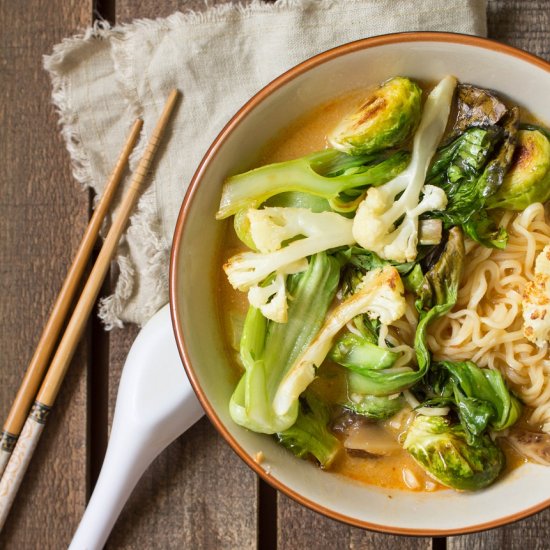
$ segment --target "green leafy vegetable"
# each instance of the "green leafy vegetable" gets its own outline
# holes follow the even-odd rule
[[[233,420],[240,425],[260,433],[274,433],[284,431],[294,424],[298,414],[298,399],[293,399],[284,414],[276,414],[273,408],[273,399],[283,379],[298,357],[311,342],[321,327],[337,289],[339,277],[339,263],[333,258],[323,252],[312,257],[307,272],[292,276],[288,285],[293,298],[288,309],[288,322],[284,324],[269,321],[255,308],[250,307],[244,325],[240,352],[245,371],[230,401],[230,413]]]
[[[444,402],[455,407],[465,430],[474,435],[480,435],[488,428],[498,431],[511,427],[518,419],[522,411],[521,403],[509,391],[500,372],[494,370],[481,368],[471,361],[459,362],[443,361],[432,365],[428,378],[434,392],[438,404]]]
[[[363,281],[354,294],[344,300],[329,313],[314,340],[302,354],[286,375],[277,392],[274,402],[274,410],[284,414],[288,411],[289,407],[308,386],[314,379],[317,367],[323,363],[331,349],[335,338],[345,325],[359,315],[366,314],[373,318],[378,318],[382,324],[389,324],[403,315],[405,311],[406,305],[403,286],[398,273],[393,267],[387,266],[369,272],[364,276]],[[374,375],[385,371],[372,371],[370,375]]]
[[[377,346],[367,338],[348,332],[337,339],[329,355],[329,358],[341,365],[351,370],[361,373],[366,371],[386,369],[392,366],[399,357],[399,353],[392,352],[390,349]]]
[[[333,147],[352,155],[370,153],[397,146],[409,139],[418,125],[420,119],[422,90],[411,80],[401,77],[395,77],[382,84],[363,100],[359,108],[345,117],[330,135],[329,140]]]
[[[458,287],[462,273],[465,253],[463,236],[460,228],[456,227],[449,230],[447,240],[440,252],[438,259],[434,263],[433,258],[426,258],[427,262],[430,267],[423,279],[422,283],[419,288],[416,306],[422,317],[426,316],[435,307],[450,309],[456,302]]]
[[[473,127],[467,130],[454,141],[439,151],[428,176],[428,183],[440,186],[445,192],[448,198],[448,204],[446,210],[432,214],[444,220],[446,226],[463,225],[468,234],[484,245],[502,247],[502,243],[506,244],[504,229],[499,229],[487,215],[484,210],[488,198],[495,194],[503,184],[505,174],[511,163],[515,146],[519,113],[517,108],[512,108],[501,120],[502,126],[490,126],[486,128]]]
[[[277,194],[266,201],[265,205],[269,207],[302,208],[306,208],[315,213],[330,211],[331,209],[328,201],[324,198],[306,193],[295,191],[291,191],[285,193]]]
[[[352,380],[348,382],[348,389],[350,396],[347,402],[343,404],[345,408],[364,416],[372,420],[385,420],[393,416],[401,410],[405,405],[405,401],[402,396],[383,396],[365,395],[355,392]]]
[[[403,281],[406,289],[417,294],[422,284],[424,279],[424,275],[420,264],[416,264],[412,270],[408,274],[403,277]]]
[[[356,316],[353,320],[355,326],[366,340],[373,344],[377,344],[379,337],[380,323],[379,319],[372,319],[366,314]]]
[[[324,470],[331,466],[341,449],[341,443],[327,428],[330,418],[330,411],[328,405],[324,402],[311,391],[307,390],[300,399],[300,407],[296,422],[289,428],[277,434],[278,441],[300,458],[314,457]]]
[[[418,367],[418,371],[424,375],[429,368],[431,357],[427,345],[427,328],[430,323],[446,314],[456,303],[458,292],[458,288],[463,269],[465,252],[463,235],[459,227],[453,227],[449,232],[447,241],[439,259],[427,272],[417,294],[418,298],[415,305],[420,314],[414,340]]]
[[[410,155],[405,150],[394,153],[387,157],[381,156],[365,155],[354,157],[332,149],[328,149],[293,160],[268,165],[228,178],[224,184],[216,219],[224,219],[244,209],[255,208],[274,196],[282,193],[293,192],[305,193],[326,199],[336,198],[342,192],[357,188],[380,185],[388,181],[404,170],[409,161]],[[346,174],[346,168],[355,167],[356,169]]]
[[[508,111],[500,101],[487,91],[471,87],[462,87],[459,91],[459,114],[454,134],[458,131],[462,132],[456,139],[439,150],[428,174],[428,183],[439,186],[446,192],[448,203],[446,210],[430,214],[443,220],[446,226],[460,225],[471,238],[487,247],[504,248],[507,243],[507,234],[504,228],[499,228],[484,209],[503,185],[505,175],[512,162],[517,136],[519,113],[517,106]]]
[[[421,379],[426,372],[412,369],[404,370],[400,369],[395,371],[391,369],[379,370],[365,371],[361,373],[352,371],[347,374],[348,387],[353,388],[353,392],[365,396],[389,396],[400,392],[413,385]]]
[[[505,458],[503,452],[487,435],[477,436],[470,438],[461,424],[453,425],[446,417],[436,416],[431,417],[418,415],[408,430],[404,443],[404,448],[409,452],[416,462],[434,478],[442,484],[458,490],[478,490],[490,485],[501,473],[505,465]]]
[[[352,384],[356,393],[364,395],[385,396],[398,393],[412,386],[421,380],[427,372],[430,364],[431,358],[427,345],[427,327],[434,320],[444,315],[453,307],[456,302],[459,284],[464,262],[464,245],[462,233],[459,227],[454,227],[449,231],[449,235],[438,260],[427,272],[418,288],[418,298],[416,305],[419,312],[419,322],[416,330],[414,344],[417,362],[417,369],[395,370],[391,368],[379,369],[364,369],[360,372],[349,372],[348,377],[348,384]]]
[[[462,225],[464,231],[470,238],[486,247],[502,249],[506,247],[508,240],[508,234],[505,228],[499,226],[491,217],[487,210],[480,210],[473,215],[466,223]]]
[[[504,133],[504,138],[494,158],[487,164],[481,177],[481,186],[483,189],[483,197],[486,198],[493,196],[502,186],[504,178],[512,163],[518,137],[519,111],[519,107],[512,107],[502,119],[500,123]]]
[[[396,261],[383,259],[374,252],[355,246],[349,248],[349,262],[350,264],[359,268],[365,272],[388,265],[394,266],[400,274],[405,274],[411,271],[415,265],[415,262],[411,261],[412,262],[401,263]]]
[[[486,129],[480,128],[471,128],[465,132],[446,148],[439,152],[428,178],[428,183],[440,186],[446,193],[448,200],[448,204],[446,209],[434,215],[444,220],[447,226],[458,225],[467,222],[474,213],[483,207],[485,190],[483,181],[481,177],[483,169],[495,147],[501,138],[502,131],[497,125]],[[449,160],[444,166],[442,159]],[[452,150],[451,156],[448,151]]]

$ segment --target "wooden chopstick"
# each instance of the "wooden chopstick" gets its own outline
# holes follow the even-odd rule
[[[121,235],[138,198],[142,184],[151,166],[153,159],[178,97],[178,90],[173,90],[167,100],[160,118],[152,134],[146,149],[134,174],[129,187],[124,196],[117,215],[108,232],[95,264],[78,301],[32,407],[0,483],[0,531],[3,526],[42,432],[48,416],[58,394],[62,382],[106,274],[111,260]]]
[[[55,344],[58,339],[62,327],[96,241],[101,227],[123,175],[129,156],[137,141],[143,123],[141,119],[137,119],[133,125],[101,198],[96,207],[51,312],[19,389],[14,400],[0,436],[0,478],[5,469],[41,383]]]

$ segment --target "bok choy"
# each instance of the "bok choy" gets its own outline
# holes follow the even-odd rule
[[[244,209],[256,208],[273,196],[289,192],[300,192],[327,199],[337,198],[340,193],[359,188],[380,185],[388,181],[405,169],[409,161],[409,154],[404,151],[398,151],[388,156],[376,155],[351,156],[333,149],[328,149],[294,160],[268,165],[228,178],[224,184],[216,219],[224,219]]]
[[[235,422],[256,432],[271,434],[284,431],[293,425],[298,415],[298,398],[303,388],[296,392],[292,392],[293,398],[288,401],[288,405],[283,412],[274,409],[274,400],[287,376],[300,354],[310,345],[323,323],[338,286],[340,267],[338,261],[323,252],[312,257],[307,271],[293,276],[289,281],[289,290],[293,298],[288,309],[288,323],[282,324],[267,320],[258,309],[250,307],[246,318],[241,339],[240,354],[245,370],[230,401],[230,415]]]

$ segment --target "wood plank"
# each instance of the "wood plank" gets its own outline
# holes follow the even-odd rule
[[[488,36],[501,42],[520,48],[537,55],[550,61],[550,2],[546,0],[488,0],[487,14],[488,18]]]
[[[64,276],[83,233],[88,218],[89,198],[73,180],[50,97],[51,88],[48,77],[42,68],[42,55],[51,51],[52,45],[91,22],[92,0],[47,0],[33,1],[0,2],[0,20],[5,23],[0,39],[2,62],[0,66],[0,157],[3,163],[2,192],[0,199],[0,281],[2,292],[0,307],[0,417],[5,418]],[[62,391],[20,491],[0,540],[1,548],[66,548],[86,503],[87,371],[87,345],[82,345],[77,352]]]
[[[203,419],[175,442],[153,463],[139,483],[114,528],[107,547],[115,549],[146,548],[179,548],[254,549],[257,544],[256,518],[257,514],[257,479],[217,433],[207,419]],[[194,0],[183,3],[175,0],[166,0],[160,4],[154,0],[116,0],[116,22],[125,22],[136,18],[161,17],[169,15],[178,9],[204,10],[204,1]],[[128,351],[137,332],[133,326],[121,330],[115,330],[110,336],[109,416],[111,422],[121,370]],[[225,3],[230,0],[215,0],[210,5]]]
[[[488,25],[489,37],[520,48],[550,60],[550,3],[533,0],[489,0],[488,9]],[[550,508],[531,517],[508,526],[476,534],[457,537],[451,537],[447,539],[447,546],[449,550],[497,550],[522,548],[537,549],[547,548],[550,537]]]
[[[393,550],[397,548],[411,550],[432,549],[432,539],[420,537],[406,537],[375,533],[367,530],[349,526],[327,518],[304,507],[279,492],[278,499],[278,534],[277,549],[282,550],[293,550],[297,548],[314,548],[318,550],[328,550],[360,548],[375,548],[379,550]]]

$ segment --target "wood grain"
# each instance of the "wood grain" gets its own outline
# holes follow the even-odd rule
[[[303,507],[281,493],[278,494],[278,525],[277,550],[294,550],[298,548],[314,548],[318,550],[362,549],[392,550],[398,549],[415,550],[426,550],[432,548],[432,539],[423,537],[405,537],[376,533],[337,522]]]
[[[115,526],[107,548],[120,549],[143,548],[181,548],[256,549],[256,477],[237,457],[205,417],[175,442],[153,463],[139,483]],[[127,351],[137,332],[133,326],[127,331],[117,331],[111,336],[110,381],[110,420],[113,412],[119,377]]]
[[[42,67],[42,55],[65,36],[91,22],[92,0],[55,0],[29,1],[25,0],[16,2],[0,1],[0,19],[3,23],[0,39],[0,157],[3,163],[2,190],[0,197],[0,255],[2,299],[0,305],[0,415],[5,418],[64,276],[84,231],[88,218],[89,200],[71,177],[69,159],[58,131],[56,115],[50,101],[50,82]],[[66,547],[78,522],[86,501],[87,345],[82,345],[77,352],[59,400],[0,540],[0,547],[24,549],[41,548],[50,549]]]
[[[257,480],[254,473],[243,463],[217,433],[205,417],[174,443],[153,463],[139,483],[114,528],[107,547],[112,549],[153,548],[255,549],[257,545]],[[116,0],[116,22],[125,22],[135,18],[167,16],[178,9],[204,10],[204,2],[197,0],[182,2],[170,0],[161,3],[151,0]],[[128,330],[113,332],[110,337],[109,402],[109,424],[112,419],[118,382],[125,357],[137,332],[134,327]],[[229,0],[210,1],[211,5],[225,3]]]
[[[487,12],[488,16],[488,36],[494,39],[528,51],[550,61],[550,0],[489,0]]]

